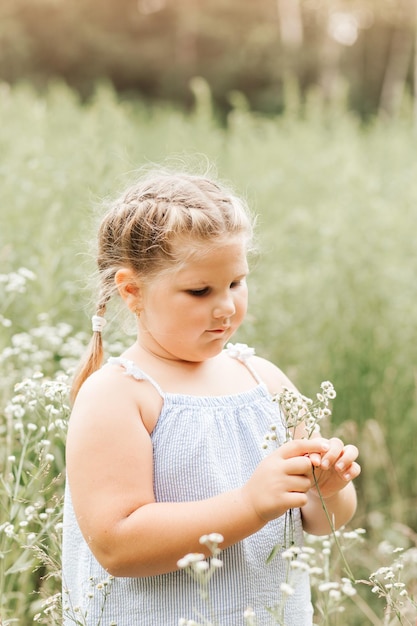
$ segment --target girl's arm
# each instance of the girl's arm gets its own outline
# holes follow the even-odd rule
[[[140,385],[122,373],[116,374],[112,368],[106,367],[90,377],[79,391],[70,420],[67,442],[67,474],[75,512],[82,533],[95,557],[108,572],[117,576],[149,576],[175,570],[178,559],[191,552],[205,552],[198,540],[202,535],[217,532],[225,537],[223,548],[237,542],[260,529],[270,520],[280,516],[289,508],[307,505],[307,492],[311,486],[311,463],[308,454],[324,454],[328,449],[328,444],[320,438],[311,441],[301,440],[290,442],[263,459],[248,482],[239,488],[202,501],[173,503],[155,502],[153,487],[153,466],[152,443],[138,407],[144,413],[158,401],[153,388],[145,382]]]

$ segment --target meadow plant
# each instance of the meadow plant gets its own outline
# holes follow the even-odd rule
[[[203,553],[190,553],[186,555],[177,562],[178,567],[185,570],[190,577],[198,583],[198,587],[201,598],[209,604],[212,619],[209,623],[205,618],[203,624],[196,622],[192,619],[180,618],[178,626],[220,626],[215,617],[215,607],[210,606],[209,584],[212,577],[218,569],[222,567],[223,563],[219,557],[221,551],[219,545],[224,539],[222,535],[218,533],[211,533],[208,535],[203,535],[200,539],[200,544],[206,546],[209,550],[211,556],[207,559]]]
[[[334,543],[332,536],[320,537],[306,536],[306,546],[294,546],[282,552],[281,557],[289,563],[289,575],[287,581],[282,583],[280,588],[283,598],[283,604],[269,609],[277,625],[285,624],[283,613],[285,599],[293,594],[299,573],[303,570],[309,573],[315,593],[315,605],[317,617],[323,621],[319,623],[336,625],[335,617],[344,613],[346,599],[351,598],[357,593],[350,580],[342,577],[339,582],[334,580],[334,568],[332,564]],[[178,562],[179,567],[185,568],[191,577],[199,583],[202,597],[209,602],[209,589],[208,584],[216,569],[221,566],[220,550],[217,546],[215,553],[216,567],[212,568],[212,559],[205,559],[204,554],[189,554]],[[346,547],[356,541],[362,541],[363,530],[359,529],[355,531],[338,531],[342,541],[346,541]],[[200,622],[184,618],[179,622],[179,626],[220,626],[217,620]],[[249,606],[243,613],[244,624],[248,626],[257,626],[256,615]],[[204,543],[205,537],[200,540]]]
[[[357,581],[371,587],[372,593],[385,602],[385,607],[383,625],[390,626],[399,623],[405,626],[415,626],[417,619],[417,602],[410,591],[412,585],[416,591],[417,555],[417,547],[406,550],[402,548],[392,546],[389,542],[385,541],[379,547],[379,552],[391,559],[391,563],[380,567],[370,575],[368,579]]]
[[[280,556],[289,564],[287,581],[281,583],[282,603],[269,609],[277,626],[285,626],[284,609],[286,599],[294,593],[299,571],[307,571],[310,577],[315,611],[314,626],[343,626],[356,624],[362,626],[364,617],[374,626],[415,626],[417,618],[417,604],[410,591],[415,591],[417,564],[417,547],[403,551],[384,542],[378,549],[384,557],[394,557],[390,565],[381,566],[366,579],[353,580],[343,575],[343,564],[340,558],[340,550],[352,552],[356,548],[362,551],[365,544],[365,530],[361,528],[351,530],[342,529],[321,537],[305,534],[305,546],[293,546],[281,552]],[[209,585],[210,579],[221,566],[221,551],[217,544],[213,553],[215,560],[214,567],[211,559],[206,559],[203,554],[189,554],[178,562],[179,567],[184,568],[199,585],[202,598],[210,603]],[[383,617],[371,607],[368,601],[363,599],[359,594],[358,585],[365,585],[380,599],[384,600]],[[219,623],[214,617],[210,620],[197,621],[185,618],[181,619],[178,626],[227,626]],[[249,607],[242,612],[244,626],[257,626],[256,613]],[[358,622],[347,621],[351,612],[348,607],[353,604],[358,608],[359,614]],[[204,544],[208,536],[203,536],[200,541]],[[212,613],[215,617],[215,607],[211,607]],[[220,537],[217,533],[213,533],[213,537]]]
[[[76,626],[86,626],[88,615],[88,603],[85,611],[81,607],[72,605],[69,600],[69,596],[65,588],[65,580],[64,582],[64,590],[55,607],[55,611],[59,607],[66,620],[72,623]],[[112,583],[114,577],[110,575],[100,581],[90,577],[87,593],[87,600],[92,600],[95,595],[99,594],[101,602],[101,613],[95,626],[104,626],[102,623],[102,617],[107,599],[111,593]],[[42,613],[34,617],[36,621],[41,621]],[[107,626],[117,626],[117,621],[112,621]],[[48,610],[44,604],[43,615]]]
[[[15,322],[14,305],[36,280],[35,274],[23,266],[15,271],[0,275],[0,290],[3,306],[1,321],[3,345],[0,354],[2,374],[1,394],[4,398],[0,412],[0,512],[0,618],[4,624],[24,618],[37,604],[41,589],[49,596],[56,587],[51,577],[59,577],[59,555],[62,519],[60,491],[62,483],[63,451],[69,407],[67,400],[67,374],[55,372],[52,378],[45,377],[41,369],[42,357],[48,359],[50,355],[35,348],[33,341],[29,351],[21,333],[13,334]],[[39,358],[33,359],[35,352]]]
[[[354,544],[363,544],[365,529],[358,528],[353,530],[340,529],[327,536],[318,537],[305,534],[306,547],[310,550],[309,570],[315,609],[316,624],[331,624],[335,626],[340,622],[341,626],[346,623],[346,604],[349,599],[353,599],[357,595],[356,582],[349,577],[343,576],[344,565],[340,566],[340,555],[351,549]]]
[[[2,312],[0,315],[0,325],[6,328],[10,328],[12,325],[12,320],[6,317],[9,306],[13,301],[16,294],[24,294],[26,291],[28,281],[33,281],[36,277],[32,271],[24,267],[20,267],[17,271],[14,271],[7,274],[0,274],[0,283],[2,295]]]
[[[3,346],[0,352],[0,364],[3,376],[1,390],[5,398],[0,414],[0,512],[0,623],[4,626],[18,622],[23,623],[32,616],[33,621],[51,626],[62,622],[62,610],[75,616],[75,624],[85,624],[85,617],[76,608],[66,606],[61,596],[61,567],[60,563],[64,477],[64,446],[70,409],[69,402],[69,382],[72,372],[82,353],[87,340],[86,333],[74,333],[72,326],[63,322],[53,325],[47,313],[37,315],[38,325],[23,332],[13,332],[15,323],[13,309],[18,298],[27,291],[29,281],[36,285],[37,276],[25,267],[0,276],[0,290],[5,304],[0,322],[9,336],[2,335]],[[90,581],[91,592],[100,593],[105,601],[110,591],[111,577],[103,581]],[[111,347],[118,352],[121,345],[117,344]]]
[[[7,517],[0,525],[0,581],[1,613],[4,623],[8,624],[8,617],[24,616],[28,610],[32,612],[39,602],[38,593],[48,593],[57,586],[50,577],[59,577],[60,563],[59,559],[62,523],[62,500],[61,496],[63,477],[60,470],[63,466],[64,443],[69,412],[67,376],[61,373],[48,380],[39,371],[15,385],[14,394],[4,408],[1,424],[2,452],[2,465],[4,469],[1,475],[0,490],[0,507]]]

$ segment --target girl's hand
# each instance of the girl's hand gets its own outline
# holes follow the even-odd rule
[[[316,454],[312,460],[312,464],[315,470],[315,475],[321,494],[323,498],[329,498],[345,487],[348,483],[359,475],[361,470],[360,466],[356,461],[359,453],[355,445],[344,445],[343,441],[337,438],[332,438],[328,440],[329,448],[319,459]],[[316,484],[313,480],[312,487],[314,488]]]
[[[284,444],[260,462],[252,476],[242,489],[244,496],[257,515],[264,523],[283,515],[288,509],[302,507],[308,502],[307,493],[310,489],[312,484],[312,462],[309,455],[314,455],[318,458],[325,458],[330,450],[330,442],[323,438],[319,437],[312,439],[297,439]]]

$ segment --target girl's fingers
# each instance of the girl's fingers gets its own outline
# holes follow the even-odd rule
[[[352,464],[357,458],[359,453],[357,447],[353,445],[346,445],[343,449],[342,453],[339,457],[336,463],[336,471],[342,472]]]
[[[341,440],[333,439],[331,449],[328,454],[324,455],[320,467],[325,470],[334,467],[335,471],[342,476],[344,480],[348,481],[357,477],[361,471],[360,466],[356,461],[359,453],[356,446],[349,444],[344,446]]]
[[[342,440],[335,437],[328,440],[321,437],[315,437],[311,439],[298,439],[288,442],[279,448],[279,453],[281,458],[288,459],[301,456],[307,456],[312,466],[326,470],[333,468],[344,480],[348,481],[352,480],[358,476],[360,472],[360,467],[356,460],[359,453],[356,446],[349,444],[345,446]]]
[[[311,463],[314,467],[320,467],[322,461],[322,457],[320,454],[316,453],[313,453],[309,455],[309,456]]]
[[[332,466],[339,460],[343,453],[345,447],[342,440],[334,437],[329,440],[330,448],[328,452],[322,456],[320,467],[325,470],[329,469]]]
[[[344,480],[351,480],[357,476],[358,476],[361,470],[359,464],[354,460],[358,457],[357,448],[355,453],[355,446],[351,446],[352,449],[350,454],[344,455],[339,459],[335,466],[336,471],[343,476]]]
[[[359,464],[354,462],[349,465],[341,470],[335,467],[337,475],[345,481],[348,482],[355,479],[361,472],[361,468]]]
[[[320,457],[328,452],[330,448],[329,441],[323,438],[318,437],[311,439],[296,439],[288,442],[281,446],[277,451],[283,459],[288,459],[297,456],[311,456],[312,454],[316,454]]]

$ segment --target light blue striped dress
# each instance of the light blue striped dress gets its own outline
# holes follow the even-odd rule
[[[223,567],[214,573],[209,585],[210,604],[201,598],[198,586],[184,570],[146,578],[115,578],[107,584],[107,573],[95,559],[82,536],[75,517],[67,484],[64,511],[63,579],[64,625],[81,624],[88,626],[177,626],[181,617],[202,625],[231,626],[245,626],[244,611],[251,607],[256,614],[256,626],[274,626],[277,622],[266,608],[278,607],[281,602],[280,584],[286,580],[287,565],[279,553],[269,564],[265,563],[273,547],[284,542],[284,516],[268,524],[258,532],[221,552]],[[156,426],[151,436],[154,454],[154,488],[156,501],[186,501],[204,499],[238,487],[246,482],[265,453],[261,446],[271,423],[281,424],[277,416],[278,405],[272,402],[267,388],[249,368],[259,384],[250,390],[239,394],[206,397],[166,393],[135,364],[122,358],[111,358],[110,362],[119,364],[138,381],[149,380],[163,397],[163,407]],[[294,594],[289,596],[285,604],[285,626],[312,626],[312,612],[308,574],[300,569],[297,574]],[[296,543],[302,544],[302,528],[299,510],[294,510]],[[242,345],[242,350],[228,351],[244,363],[248,348]]]

